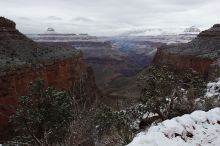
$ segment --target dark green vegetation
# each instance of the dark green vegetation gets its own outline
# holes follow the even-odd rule
[[[95,104],[96,103],[88,105],[88,103],[75,97],[75,94],[80,94],[83,87],[77,88],[73,91],[63,91],[57,90],[51,87],[46,87],[43,80],[39,78],[32,83],[30,83],[30,87],[31,93],[25,96],[21,96],[19,99],[19,106],[15,114],[10,118],[10,122],[13,126],[14,130],[14,134],[13,138],[6,142],[5,145],[14,146],[14,145],[25,146],[54,146],[58,145],[67,146],[75,146],[86,145],[93,146],[96,138],[95,134],[95,115],[96,111]]]
[[[43,80],[39,79],[30,85],[31,91],[32,91],[30,95],[20,97],[20,106],[16,113],[11,117],[11,121],[15,127],[16,136],[11,142],[17,143],[20,145],[33,145],[35,144],[41,146],[57,143],[61,143],[64,139],[69,126],[74,117],[74,103],[72,98],[65,92],[56,90],[52,88],[45,88]]]
[[[147,74],[147,76],[142,74],[140,77],[142,89],[141,100],[143,103],[147,105],[150,112],[157,113],[160,117],[163,120],[188,113],[190,113],[195,110],[195,99],[200,97],[204,95],[204,90],[206,87],[206,79],[201,75],[197,72],[193,70],[187,70],[183,72],[172,71],[172,70],[165,66],[162,67],[150,66],[144,74]]]
[[[119,145],[125,145],[131,142],[131,141],[135,135],[138,131],[138,124],[140,123],[136,123],[137,120],[142,119],[143,115],[147,112],[147,107],[142,104],[138,104],[140,105],[132,106],[123,110],[117,110],[119,111],[114,110],[110,107],[106,106],[103,106],[99,107],[99,111],[98,109],[96,115],[96,120],[98,135],[99,139],[102,139],[106,137],[106,135],[111,139],[109,144],[112,145],[117,143]]]
[[[192,70],[187,70],[183,72],[178,72],[165,67],[150,66],[138,75],[138,86],[141,90],[141,95],[139,99],[139,104],[127,107],[123,109],[107,106],[102,103],[97,104],[90,107],[85,106],[81,103],[76,102],[73,95],[66,92],[56,90],[50,87],[48,88],[44,87],[44,83],[43,80],[38,80],[30,85],[31,91],[32,91],[29,95],[20,97],[20,103],[21,105],[18,111],[12,116],[11,121],[15,127],[16,137],[9,142],[10,144],[50,146],[59,144],[65,146],[76,145],[76,146],[81,144],[102,146],[105,145],[113,145],[122,146],[129,143],[138,132],[154,123],[188,113],[192,112],[193,110],[197,109],[195,99],[204,95],[204,90],[206,83],[206,79],[198,73]]]
[[[30,84],[31,93],[26,96],[19,97],[20,105],[16,113],[11,117],[10,122],[13,123],[15,136],[11,140],[7,142],[7,145],[32,146],[53,146],[55,145],[70,146],[74,145],[75,146],[83,144],[87,144],[92,146],[94,144],[92,135],[94,127],[95,108],[93,108],[93,105],[88,105],[85,100],[84,102],[75,98],[75,93],[80,93],[81,88],[71,92],[57,90],[51,87],[45,87],[43,79],[38,79]]]

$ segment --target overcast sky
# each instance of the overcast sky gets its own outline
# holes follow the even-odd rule
[[[44,32],[49,27],[53,27],[57,32],[80,33],[88,33],[94,35],[115,35],[130,30],[149,28],[185,27],[194,25],[199,27],[206,28],[211,26],[215,23],[220,23],[220,0],[0,0],[0,15],[4,16],[13,20],[17,23],[17,28],[24,33],[39,33]]]

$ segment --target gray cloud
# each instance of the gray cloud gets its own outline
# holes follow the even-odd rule
[[[220,0],[142,0],[71,0],[9,0],[5,1],[1,0],[0,5],[0,14],[16,21],[18,27],[22,32],[27,33],[44,32],[49,27],[54,27],[59,32],[65,32],[82,33],[80,32],[90,33],[94,35],[114,35],[129,30],[156,27],[187,27],[193,25],[207,28],[220,21],[220,13],[219,15],[220,4]]]
[[[73,18],[73,21],[88,22],[92,22],[94,21],[90,18],[84,17],[75,17],[77,18]]]
[[[26,21],[30,21],[31,19],[27,17],[18,17],[18,19]]]
[[[47,17],[47,19],[52,20],[58,21],[63,20],[61,17],[54,16],[51,16]]]

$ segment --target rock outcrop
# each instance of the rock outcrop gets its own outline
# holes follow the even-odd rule
[[[48,47],[40,45],[34,42],[26,37],[18,31],[15,27],[15,23],[5,18],[0,17],[0,115],[0,140],[7,138],[7,134],[8,130],[4,130],[9,127],[8,123],[8,119],[11,114],[15,111],[18,104],[18,96],[25,95],[30,92],[28,87],[29,83],[39,77],[43,78],[48,86],[52,86],[58,89],[65,90],[72,90],[79,89],[79,91],[75,93],[77,99],[90,103],[94,102],[98,96],[99,93],[95,83],[94,75],[92,69],[85,64],[83,57],[81,52],[75,49],[71,48]]]
[[[4,30],[8,29],[6,30],[10,29],[15,30],[16,28],[16,24],[12,21],[10,21],[10,20],[3,17],[0,17],[0,29],[4,29],[2,30],[6,29]]]
[[[219,65],[220,51],[220,25],[216,23],[213,27],[207,30],[202,32],[194,39],[190,42],[185,44],[180,44],[167,46],[163,46],[159,48],[158,49],[155,57],[153,62],[157,65],[166,65],[176,68],[174,69],[182,70],[189,69],[191,68],[205,75],[209,75],[210,74],[210,70],[214,69],[213,68],[219,72],[219,68],[220,64]]]

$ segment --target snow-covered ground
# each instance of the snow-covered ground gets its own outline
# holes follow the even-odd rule
[[[215,108],[207,112],[201,111],[196,111],[190,114],[184,115],[183,116],[174,118],[170,120],[167,120],[161,123],[156,126],[153,126],[147,131],[139,133],[128,146],[220,146],[220,108]]]

